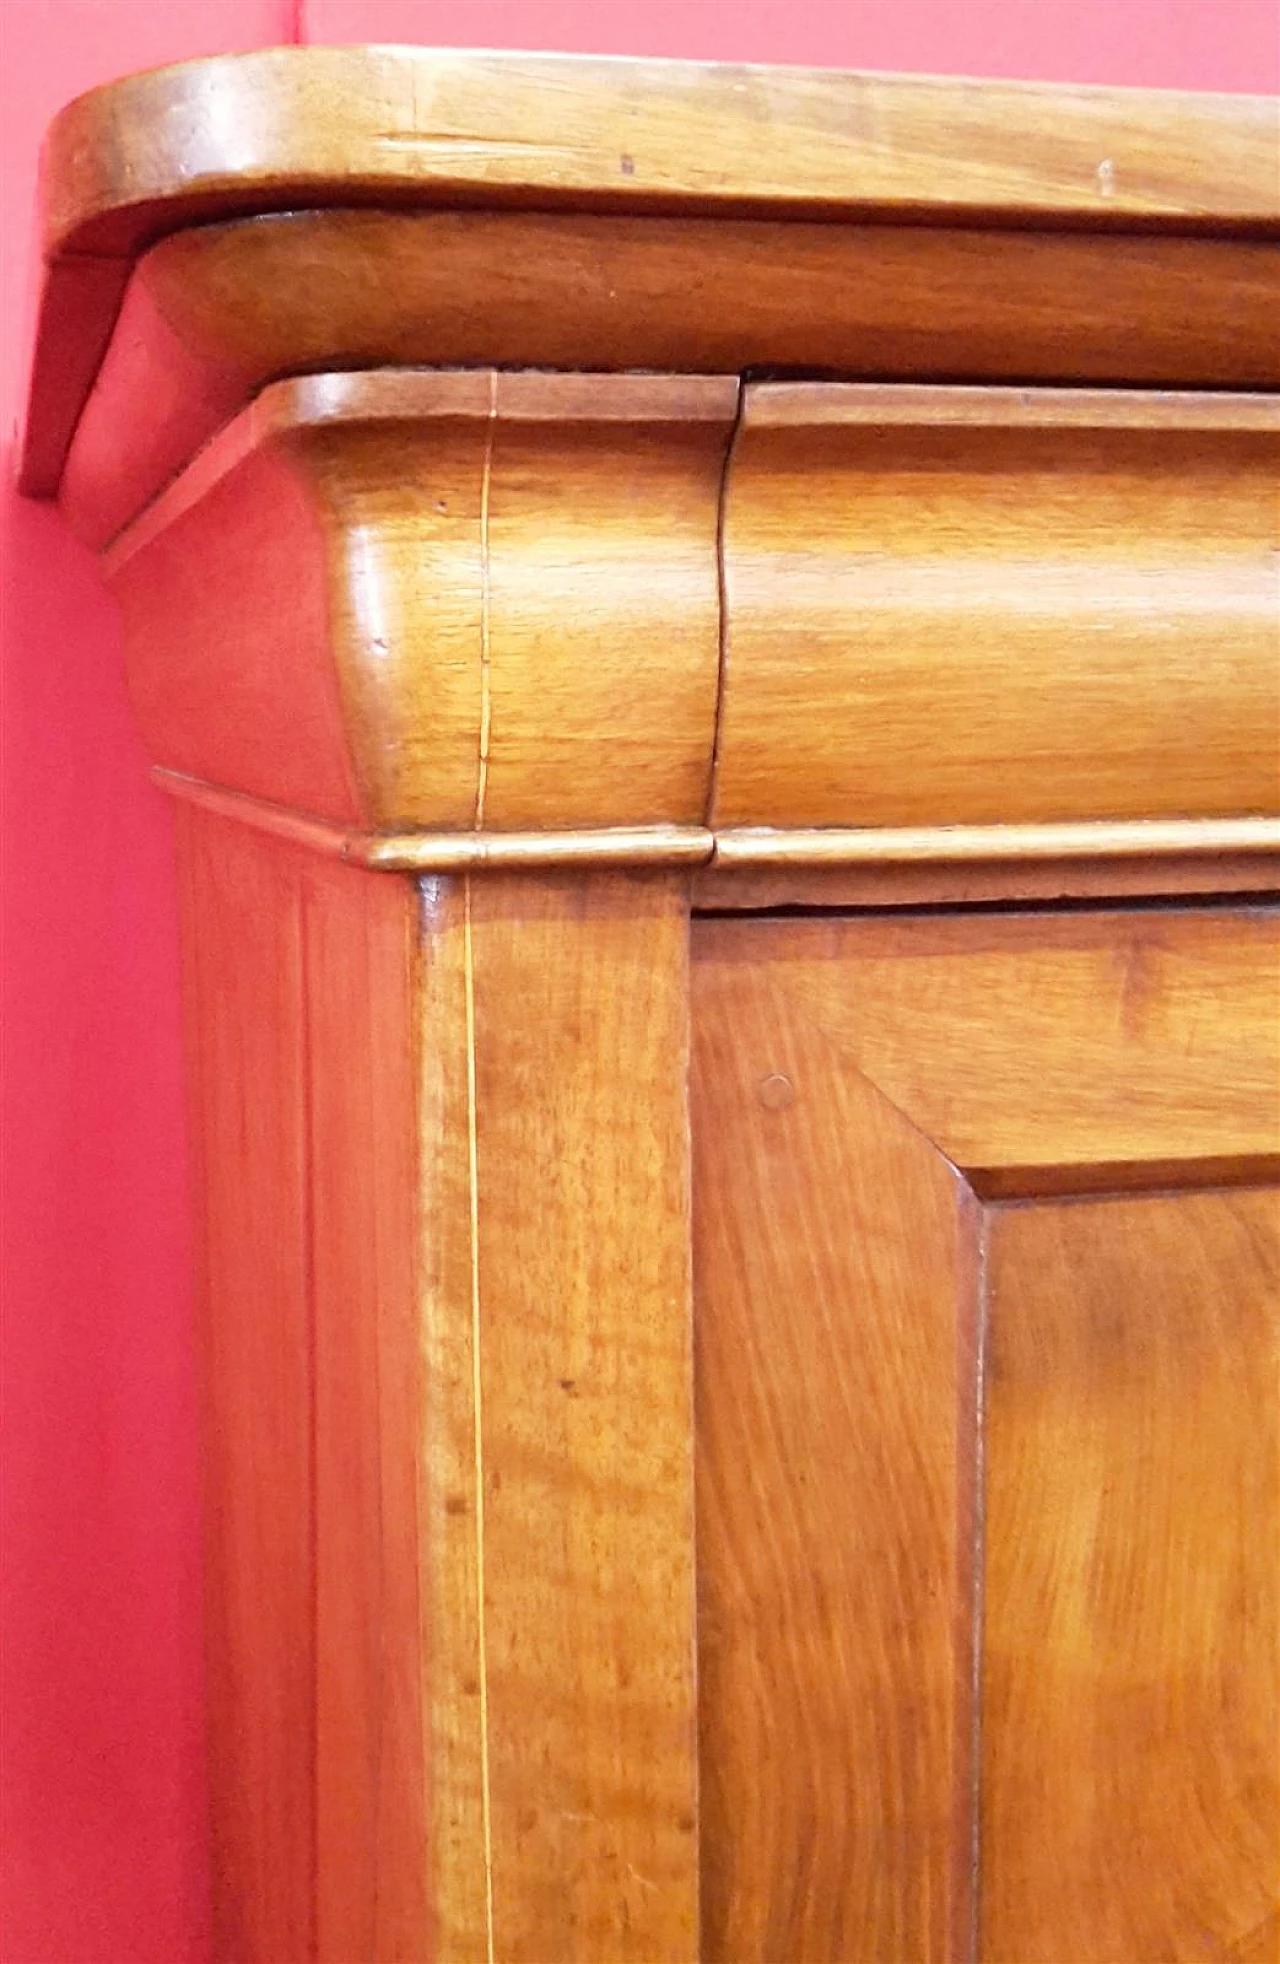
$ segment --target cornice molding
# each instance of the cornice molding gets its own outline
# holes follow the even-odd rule
[[[346,828],[155,766],[151,776],[161,790],[205,810],[345,862],[378,871],[423,874],[566,867],[704,868],[720,872],[791,870],[953,868],[1011,869],[1097,860],[1147,863],[1158,858],[1183,865],[1205,857],[1233,856],[1274,862],[1280,875],[1280,817],[1218,821],[1150,821],[1105,825],[970,826],[866,829],[713,831],[710,827],[655,826],[571,831],[375,833]]]
[[[696,207],[732,214],[991,214],[1036,221],[1210,229],[1280,222],[1272,101],[1260,97],[593,56],[468,51],[404,47],[280,48],[196,60],[124,78],[75,99],[52,123],[44,154],[43,225],[48,255],[125,253],[194,218],[341,203],[454,202],[669,212]]]
[[[96,547],[124,611],[131,690],[163,782],[363,864],[410,872],[503,864],[687,864],[717,878],[889,870],[1164,865],[1171,881],[1269,864],[1280,814],[1275,482],[1280,460],[1280,375],[1280,183],[1274,105],[1236,100],[542,58],[309,49],[218,60],[133,79],[71,105],[52,132],[46,163],[47,284],[26,475]]]
[[[764,367],[861,376],[1267,386],[1280,380],[1280,161],[1275,103],[1264,99],[657,62],[399,49],[304,48],[220,57],[125,79],[69,104],[49,131],[42,176],[45,276],[23,467],[24,489],[52,496],[88,402],[68,506],[74,523],[100,544],[269,379],[305,368],[485,364],[721,372]],[[118,509],[97,511],[92,480],[123,442],[131,451]]]
[[[362,864],[400,871],[569,863],[692,865],[732,870],[1207,863],[1215,854],[1266,866],[1280,846],[1280,773],[1267,714],[1280,680],[1274,621],[1274,489],[1280,410],[1271,399],[1193,394],[751,385],[724,378],[388,371],[277,382],[214,441],[103,558],[124,610],[133,698],[165,786]]]

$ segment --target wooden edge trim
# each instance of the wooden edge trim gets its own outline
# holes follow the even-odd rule
[[[787,868],[747,868],[710,864],[691,870],[691,893],[694,913],[756,913],[850,911],[901,912],[920,908],[1125,905],[1135,901],[1195,904],[1222,898],[1244,906],[1274,899],[1280,891],[1280,854],[1201,853],[1067,860],[924,862],[896,865],[798,865]]]
[[[1123,1193],[1154,1193],[1194,1186],[1202,1189],[1271,1186],[1280,1172],[1280,1153],[1263,1151],[1247,1154],[1075,1164],[1053,1164],[959,1167],[975,1194],[984,1201],[1082,1197]]]
[[[733,423],[741,430],[860,425],[877,426],[1140,429],[1280,434],[1280,395],[1179,391],[881,384],[741,383],[737,375],[562,373],[530,370],[384,368],[287,377],[266,385],[117,536],[100,556],[107,577],[205,495],[255,448],[292,430],[418,420],[578,423],[583,425]]]
[[[101,572],[107,579],[136,553],[202,499],[255,449],[292,431],[408,421],[447,421],[570,424],[585,426],[709,423],[731,426],[738,415],[740,384],[735,375],[556,373],[534,370],[392,368],[295,376],[269,383],[100,553]]]
[[[52,121],[43,151],[41,187],[46,258],[91,251],[132,255],[157,232],[237,208],[276,209],[349,197],[593,205],[614,210],[751,209],[823,212],[1003,209],[1081,224],[1144,222],[1185,230],[1280,219],[1280,197],[1270,168],[1275,102],[1266,96],[989,80],[743,64],[367,45],[269,48],[197,59],[124,77],[74,98]]]
[[[1235,392],[1090,389],[990,386],[780,382],[749,384],[743,394],[742,426],[749,429],[862,425],[1122,429],[1280,433],[1280,395]]]
[[[619,372],[385,367],[294,376],[268,385],[256,400],[267,405],[274,425],[301,425],[412,419],[437,416],[487,420],[493,412],[510,421],[598,424],[722,422],[735,414],[739,384],[737,376],[668,372]]]
[[[714,836],[704,828],[661,825],[562,832],[469,833],[414,831],[399,833],[367,833],[293,811],[238,792],[223,789],[157,765],[150,774],[160,789],[209,811],[271,833],[306,848],[371,870],[391,872],[447,872],[576,866],[609,867],[702,865],[711,860]]]
[[[209,57],[119,79],[68,102],[49,126],[40,166],[44,274],[33,387],[22,446],[21,489],[51,498],[134,262],[161,237],[203,223],[339,205],[562,210],[901,223],[1046,225],[1054,229],[1272,238],[1280,221],[1273,98],[988,81],[680,62],[389,47],[286,47]]]
[[[722,831],[666,824],[556,832],[433,832],[369,833],[310,816],[158,766],[150,772],[158,788],[216,813],[285,838],[310,849],[379,871],[434,872],[564,866],[690,865],[728,872],[761,868],[1032,863],[1038,861],[1199,856],[1226,853],[1280,857],[1280,818],[1262,818],[808,831]]]
[[[1280,817],[1236,818],[898,828],[783,830],[727,829],[715,834],[715,865],[720,869],[796,866],[951,864],[980,861],[996,863],[1234,852],[1266,854],[1280,852]]]

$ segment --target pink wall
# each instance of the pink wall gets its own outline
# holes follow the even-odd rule
[[[192,1964],[206,1955],[197,1603],[196,1493],[173,899],[166,808],[147,786],[122,691],[117,627],[87,557],[64,536],[53,514],[15,499],[8,464],[1,516],[3,707],[5,1281],[3,1463],[3,1955],[6,1964]],[[1,426],[7,443],[23,384],[27,240],[39,133],[56,107],[79,90],[123,72],[198,53],[285,41],[392,40],[774,61],[1230,90],[1280,90],[1280,42],[1271,0],[666,0],[4,0]]]
[[[1275,0],[302,0],[302,40],[337,43],[376,39],[468,47],[486,46],[812,65],[1269,94],[1280,79],[1280,38]]]

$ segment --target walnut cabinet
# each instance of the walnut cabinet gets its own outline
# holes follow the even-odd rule
[[[45,153],[45,272],[24,475],[97,550],[123,613],[131,693],[176,824],[197,1185],[215,1930],[220,1964],[1265,1964],[1278,1956],[1280,1172],[1279,138],[1274,102],[638,63],[315,48],[203,62],[121,82],[66,109]]]

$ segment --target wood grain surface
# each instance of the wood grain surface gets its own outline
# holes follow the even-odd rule
[[[1153,910],[916,915],[816,920],[707,921],[698,943],[724,949],[743,973],[749,957],[806,1014],[819,1021],[827,1045],[865,1075],[985,1191],[1091,1189],[1101,1180],[1126,1184],[1173,1159],[1208,1167],[1280,1168],[1280,948],[1274,908]]]
[[[698,1954],[693,1528],[692,1375],[687,1137],[687,922],[680,880],[604,874],[593,878],[471,881],[469,918],[476,1069],[474,1083],[476,1465],[459,1489],[483,1509],[482,1546],[492,1955],[516,1964],[694,1964]],[[470,1930],[455,1954],[482,1954]]]
[[[215,440],[105,555],[125,612],[132,691],[152,754],[175,790],[254,799],[237,814],[374,865],[427,870],[514,861],[714,859],[719,872],[796,864],[942,874],[914,896],[945,898],[953,865],[991,868],[991,892],[1015,892],[1018,864],[1072,892],[1107,892],[1106,862],[1120,860],[1112,891],[1214,890],[1214,868],[1257,854],[1239,884],[1273,885],[1280,837],[1280,620],[1274,572],[1280,417],[1275,398],[1222,394],[755,384],[736,432],[733,378],[389,371],[292,379],[272,386]]]
[[[215,208],[268,209],[307,203],[453,196],[652,207],[759,205],[829,213],[878,205],[908,211],[1008,208],[1020,215],[1202,226],[1280,219],[1272,106],[1264,98],[959,80],[666,61],[396,48],[310,48],[199,60],[116,82],[79,98],[54,122],[45,152],[44,213],[48,251],[111,254]]]
[[[131,689],[154,760],[185,775],[359,830],[562,830],[702,823],[709,790],[719,664],[717,529],[723,458],[735,411],[737,383],[719,378],[501,376],[492,371],[321,378],[277,385],[219,440],[114,549],[107,570],[125,613]]]
[[[1062,1964],[1062,1960],[1274,1958],[1280,1938],[1280,1570],[1280,1192],[1183,1193],[994,1210],[988,1255],[983,1726],[982,1964]]]
[[[1280,222],[1276,109],[1266,100],[670,63],[392,49],[304,48],[209,60],[124,80],[72,103],[51,128],[42,171],[46,276],[24,455],[25,488],[51,495],[138,256],[167,232],[208,239],[214,221],[289,212],[285,226],[232,226],[233,256],[271,236],[305,261],[304,282],[242,266],[238,311],[251,323],[268,294],[285,303],[292,359],[238,377],[225,312],[205,335],[173,336],[164,307],[122,327],[115,354],[142,347],[167,384],[149,403],[165,423],[164,396],[222,396],[224,419],[262,382],[291,368],[396,361],[543,364],[549,334],[563,366],[715,367],[802,359],[812,366],[887,374],[882,349],[902,342],[913,372],[1200,381],[1276,379],[1277,343],[1256,297],[1276,273],[1263,245]],[[338,347],[345,299],[374,304],[361,349]],[[98,456],[123,440],[125,395],[114,385]],[[977,227],[952,253],[920,223]],[[1023,249],[983,234],[986,225],[1040,229]],[[874,346],[855,354],[869,274]],[[373,256],[356,206],[383,207]],[[896,310],[888,296],[905,272],[916,291]],[[328,319],[328,340],[317,358],[300,347]],[[397,206],[430,206],[395,235]],[[734,307],[706,307],[702,295],[731,287]],[[400,293],[409,266],[418,302]]]
[[[973,1286],[978,1211],[953,1168],[866,1078],[842,1066],[817,1018],[804,1018],[774,982],[778,941],[758,951],[751,925],[715,922],[695,926],[693,1079],[703,1957],[707,1964],[854,1964],[866,1958],[933,1964],[965,1956],[969,1925],[971,1687]]]
[[[422,1384],[415,1111],[417,903],[412,882],[376,879],[185,807],[179,821],[204,1367],[209,1733],[215,1888],[214,1953],[219,1960],[336,1964],[419,1955],[433,1877],[426,1816],[429,1716],[440,1693],[423,1669],[434,1614],[420,1541]]]
[[[400,1960],[695,1964],[697,1922],[691,1338],[686,1093],[686,910],[678,879],[619,875],[428,882],[364,872],[184,805],[180,820],[205,1377],[211,1778],[219,1964],[388,1964]]]
[[[344,210],[195,227],[163,240],[139,262],[62,478],[62,505],[75,530],[96,544],[119,528],[262,386],[289,370],[456,364],[732,373],[769,367],[849,376],[1265,386],[1280,385],[1280,251],[1260,241],[902,225],[458,211],[406,213]],[[53,398],[73,374],[60,354],[47,388]]]
[[[202,1391],[208,1767],[212,1837],[213,1947],[218,1960],[271,1959],[274,1964],[308,1964],[316,1956],[315,1889],[318,1679],[314,1589],[313,1372],[308,1181],[306,1031],[302,1014],[304,939],[297,898],[297,858],[251,834],[183,810],[178,823],[193,1174],[198,1198],[195,1241]]]
[[[1143,395],[759,385],[748,390],[727,480],[724,532],[725,660],[713,825],[721,827],[970,826],[1280,815],[1280,641],[1276,576],[1280,403],[1273,399],[1162,398]]]
[[[429,1661],[441,1608],[430,1592],[423,1544],[434,1496],[420,1446],[426,1395],[421,1321],[419,1149],[415,1129],[415,1085],[423,1009],[417,896],[408,880],[384,879],[272,845],[270,850],[293,863],[306,962],[300,1004],[306,1050],[307,1197],[313,1358],[314,1578],[317,1658],[315,1899],[317,1964],[417,1957],[434,1908],[428,1800],[441,1774],[435,1742],[442,1686]]]
[[[1280,1338],[1280,913],[1192,910],[697,922],[694,937],[695,1264],[705,1955],[738,1963],[962,1960],[970,1964],[1155,1964],[1159,1958],[1270,1959],[1278,1932],[1276,1694],[1280,1613],[1276,1419]],[[1262,1124],[1273,1144],[1258,1158],[1218,1155]],[[1109,1197],[1118,1178],[1148,1191]]]
[[[1274,898],[1280,887],[1280,843],[1269,852],[1168,852],[1099,857],[997,859],[885,861],[849,860],[795,861],[772,865],[745,864],[722,851],[727,835],[720,834],[713,857],[694,871],[692,888],[694,912],[862,909],[1025,902],[1073,902],[1161,896],[1212,897],[1233,893]]]
[[[1280,1642],[1280,910],[1268,905],[1021,908],[1028,895],[1226,890],[1274,878],[1280,817],[1277,481],[1280,365],[1280,127],[1266,102],[556,58],[320,49],[261,52],[128,79],[64,111],[45,157],[46,280],[23,470],[97,548],[125,613],[131,686],[151,758],[178,802],[204,1369],[210,1740],[217,1964],[1272,1964],[1280,1934],[1277,1647]],[[691,906],[999,902],[994,908],[689,921]]]

